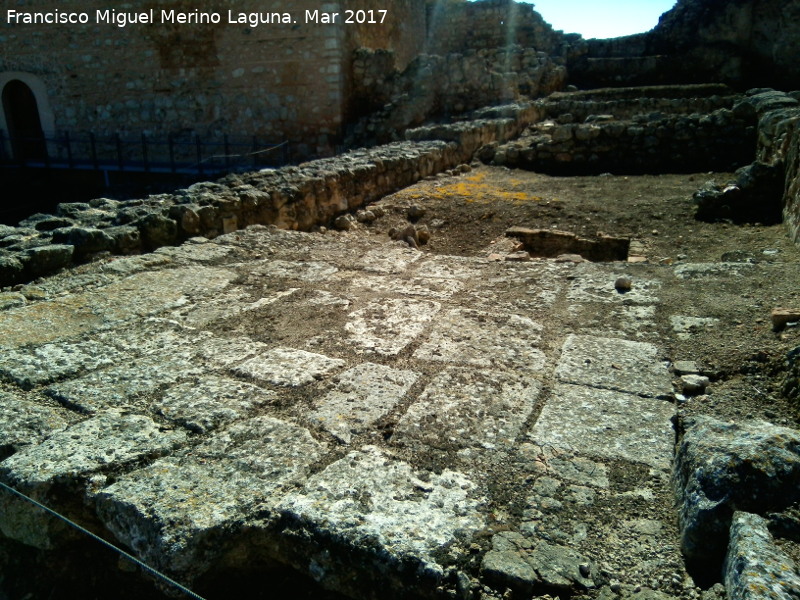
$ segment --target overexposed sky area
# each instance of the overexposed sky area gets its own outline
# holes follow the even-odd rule
[[[656,25],[661,14],[671,9],[676,4],[676,0],[533,0],[529,2],[556,30],[562,30],[566,33],[579,33],[585,38],[606,38],[623,36],[648,31]]]

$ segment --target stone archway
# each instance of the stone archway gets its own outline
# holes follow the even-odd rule
[[[0,92],[2,99],[2,111],[0,111],[0,127],[9,138],[5,150],[18,160],[24,161],[45,159],[47,152],[45,136],[54,133],[54,119],[49,104],[44,83],[37,77],[28,73],[0,72]]]

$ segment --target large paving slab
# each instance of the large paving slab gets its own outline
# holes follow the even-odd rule
[[[659,349],[653,344],[616,338],[606,338],[590,336],[569,335],[564,344],[561,357],[556,369],[556,376],[563,382],[621,391],[651,397],[667,396],[671,391],[671,382],[665,361],[659,359]]]
[[[532,261],[516,262],[436,255],[375,237],[343,233],[309,234],[255,228],[146,255],[99,262],[12,292],[0,315],[0,477],[188,584],[224,569],[261,574],[277,564],[288,565],[323,586],[359,600],[378,597],[495,600],[546,594],[607,600],[646,585],[685,600],[696,600],[680,560],[668,472],[673,454],[673,380],[667,366],[672,340],[690,341],[723,328],[704,304],[664,311],[663,299],[747,274],[749,267],[670,266]],[[0,494],[0,552],[6,539],[63,553],[73,534],[9,496]],[[629,293],[616,289],[615,280],[624,274],[632,279]]]
[[[672,404],[662,400],[643,398],[622,392],[574,385],[561,384],[554,388],[531,433],[531,437],[536,443],[572,450],[586,456],[597,456],[643,463],[656,467],[666,468],[670,465],[674,435],[671,420],[675,413]]]

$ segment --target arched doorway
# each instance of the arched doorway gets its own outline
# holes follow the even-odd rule
[[[46,156],[46,145],[36,97],[30,87],[19,79],[15,79],[7,82],[2,91],[2,104],[14,159],[24,162],[34,160],[44,160]]]

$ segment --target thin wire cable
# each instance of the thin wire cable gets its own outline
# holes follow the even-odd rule
[[[194,166],[204,163],[210,160],[222,158],[237,158],[254,156],[272,151],[288,144],[288,140],[274,146],[260,150],[247,153],[239,154],[223,154],[215,155],[205,158],[201,161]]]
[[[189,597],[195,600],[206,600],[191,590],[128,553],[100,537],[73,521],[34,499],[11,487],[0,481],[0,488],[4,489],[14,495],[32,504],[56,518],[64,522],[75,529],[81,532],[139,566],[151,574],[177,589]]]

